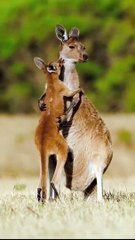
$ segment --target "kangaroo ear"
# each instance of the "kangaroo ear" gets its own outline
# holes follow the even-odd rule
[[[59,25],[56,25],[55,30],[56,35],[58,39],[62,42],[68,40],[68,35],[66,30],[63,26]]]
[[[45,65],[44,60],[38,57],[34,57],[34,61],[36,66],[41,70],[45,69]]]
[[[57,69],[56,68],[53,64],[51,64],[47,66],[47,70],[49,73],[53,73],[56,72]]]
[[[74,37],[78,38],[80,33],[79,29],[75,27],[74,27],[70,30],[69,35],[69,37]]]

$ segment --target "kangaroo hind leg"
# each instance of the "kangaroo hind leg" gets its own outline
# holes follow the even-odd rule
[[[43,205],[44,204],[47,198],[47,185],[48,169],[48,155],[44,153],[46,152],[42,151],[41,150],[40,157],[41,155],[40,171],[40,181],[39,186],[37,190],[37,197],[38,201],[42,201]]]
[[[59,144],[59,150],[56,157],[57,157],[56,169],[55,170],[53,177],[51,181],[51,185],[55,192],[55,194],[58,198],[59,196],[59,190],[60,182],[62,174],[62,172],[64,168],[65,162],[66,164],[67,156],[68,148],[65,140],[62,144]]]

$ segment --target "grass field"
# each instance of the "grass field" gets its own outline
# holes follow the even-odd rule
[[[109,168],[104,176],[104,203],[96,203],[96,194],[84,201],[82,193],[70,191],[63,186],[61,188],[61,201],[53,202],[47,202],[44,207],[36,201],[36,192],[39,176],[39,163],[38,154],[34,142],[34,131],[38,120],[37,116],[10,116],[0,115],[0,131],[1,135],[0,146],[0,231],[0,238],[7,239],[60,239],[80,239],[78,238],[87,239],[93,238],[96,239],[100,238],[121,239],[133,239],[135,235],[135,170],[134,166],[135,158],[135,115],[103,116],[110,130],[112,136],[114,152],[113,160]]]
[[[121,180],[105,180],[105,186],[104,197],[105,201],[102,203],[97,203],[94,196],[84,201],[81,193],[77,192],[71,192],[62,187],[61,192],[61,201],[53,202],[47,202],[44,207],[36,201],[36,191],[37,179],[33,178],[28,179],[1,179],[0,187],[1,191],[0,204],[0,238],[16,239],[40,239],[38,238],[45,239],[49,238],[58,239],[67,239],[72,238],[76,239],[83,238],[81,239],[95,238],[93,239],[102,238],[114,238],[112,239],[121,238],[135,238],[135,192],[132,191],[135,184],[135,178],[124,182]]]

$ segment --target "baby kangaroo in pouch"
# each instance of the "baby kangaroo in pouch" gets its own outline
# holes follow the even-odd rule
[[[34,60],[35,64],[39,69],[43,71],[46,76],[47,85],[45,101],[46,107],[47,105],[46,111],[42,111],[40,119],[37,127],[35,133],[35,142],[39,151],[40,155],[40,179],[39,186],[37,190],[37,195],[38,201],[42,201],[43,204],[47,198],[47,190],[48,170],[49,158],[52,154],[56,156],[56,167],[52,178],[50,183],[52,188],[53,188],[56,195],[59,196],[59,188],[62,172],[67,159],[68,150],[68,146],[66,140],[60,132],[58,119],[63,119],[67,117],[70,112],[70,110],[74,107],[73,100],[72,100],[75,95],[84,92],[79,88],[75,90],[70,90],[64,83],[59,80],[59,76],[61,71],[62,61],[54,62],[49,64],[45,64],[41,58],[35,57]],[[72,99],[70,101],[70,106],[66,109],[64,102],[65,97]]]

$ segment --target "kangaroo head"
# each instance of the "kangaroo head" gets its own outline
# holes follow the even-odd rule
[[[65,61],[67,60],[73,62],[84,62],[88,60],[88,55],[85,50],[85,46],[79,41],[79,35],[80,33],[78,28],[74,27],[70,30],[69,34],[68,35],[66,29],[62,26],[57,24],[55,30],[57,38],[60,40],[61,44],[59,53],[59,57],[65,60]]]
[[[47,72],[51,74],[51,73],[56,74],[59,76],[61,70],[61,66],[60,66],[59,62],[52,62],[48,64],[47,67]]]
[[[53,62],[46,64],[43,59],[42,59],[38,57],[34,57],[34,61],[36,66],[41,70],[43,70],[44,73],[53,74],[57,74],[59,77],[61,70],[61,68],[63,64],[63,60],[60,59],[58,62]]]

